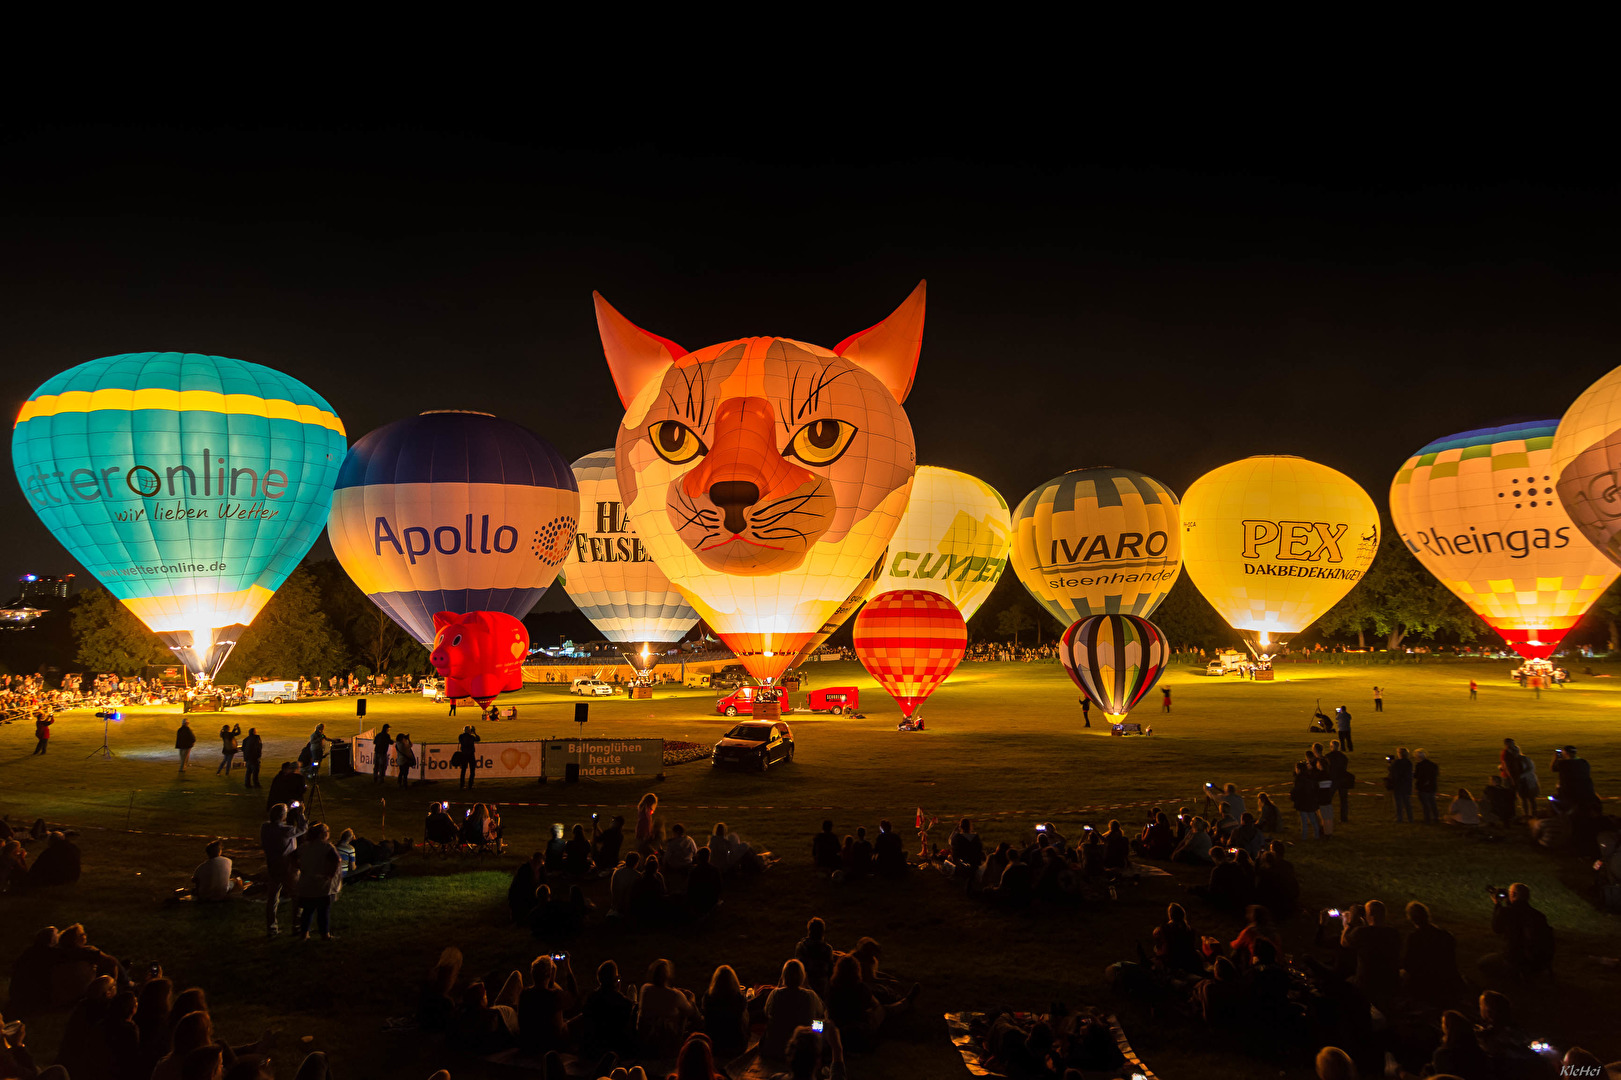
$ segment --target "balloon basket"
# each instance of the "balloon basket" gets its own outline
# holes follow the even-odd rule
[[[1256,670],[1253,674],[1254,681],[1273,681],[1275,673],[1272,669]]]
[[[775,721],[781,719],[781,709],[780,702],[774,699],[768,700],[758,699],[753,703],[752,717],[757,720],[766,720]]]
[[[631,698],[634,700],[651,700],[653,696],[652,687],[647,685],[634,685],[631,690]]]

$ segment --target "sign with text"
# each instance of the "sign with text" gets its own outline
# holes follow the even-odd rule
[[[653,776],[663,772],[663,739],[558,739],[545,742],[544,775],[549,778],[565,778],[570,764],[579,765],[579,778],[601,778]]]
[[[476,745],[479,777],[535,779],[541,775],[542,743],[537,741],[513,742],[486,742]],[[412,773],[423,778],[459,777],[460,769],[450,761],[459,748],[457,743],[439,744],[417,744],[412,747],[418,762]],[[374,760],[374,731],[368,730],[357,736],[354,745],[355,769],[362,773],[372,772]],[[391,747],[389,767],[395,765],[395,756]]]

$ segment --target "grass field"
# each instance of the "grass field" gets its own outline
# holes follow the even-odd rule
[[[1057,664],[966,664],[927,706],[928,733],[897,734],[895,708],[855,664],[813,666],[816,685],[859,684],[868,719],[793,718],[798,760],[765,776],[715,772],[705,762],[674,768],[657,788],[664,818],[703,833],[720,819],[787,860],[765,876],[731,885],[722,914],[699,932],[675,937],[593,924],[573,950],[582,976],[610,956],[630,975],[662,955],[674,960],[680,985],[699,988],[717,963],[732,963],[746,982],[772,982],[810,915],[826,916],[836,946],[870,933],[885,945],[885,967],[925,985],[917,1007],[875,1054],[851,1061],[852,1078],[966,1076],[939,1018],[945,1010],[1110,1001],[1102,969],[1129,954],[1196,873],[1147,880],[1109,909],[1011,918],[972,904],[932,872],[897,883],[830,884],[808,869],[808,838],[826,816],[844,833],[887,816],[908,836],[916,807],[947,820],[972,815],[988,841],[1028,838],[1034,821],[1052,818],[1073,838],[1083,823],[1137,822],[1151,803],[1199,805],[1206,779],[1271,791],[1286,811],[1289,767],[1307,743],[1312,705],[1348,704],[1355,716],[1353,766],[1362,786],[1334,842],[1293,847],[1308,909],[1379,897],[1395,909],[1417,897],[1458,937],[1464,967],[1493,947],[1485,885],[1526,881],[1561,936],[1558,984],[1521,1003],[1526,1028],[1561,1045],[1579,1041],[1607,1060],[1621,1056],[1611,1008],[1621,977],[1589,956],[1621,952],[1621,925],[1589,903],[1587,867],[1527,843],[1478,844],[1443,828],[1397,825],[1382,791],[1383,756],[1397,746],[1425,747],[1441,769],[1441,789],[1483,789],[1505,735],[1534,755],[1547,793],[1552,746],[1572,741],[1591,762],[1600,794],[1621,794],[1621,679],[1585,679],[1537,698],[1506,680],[1507,662],[1290,668],[1272,685],[1173,671],[1174,714],[1143,707],[1153,738],[1113,739],[1081,730],[1075,690]],[[394,880],[347,889],[334,911],[339,942],[265,941],[258,904],[164,907],[161,901],[201,859],[202,834],[225,835],[244,869],[255,870],[263,799],[214,774],[213,716],[196,718],[200,738],[191,775],[177,776],[173,709],[131,709],[110,736],[116,760],[87,759],[103,732],[90,713],[62,714],[47,757],[34,757],[30,728],[0,727],[0,808],[14,823],[39,816],[80,829],[86,872],[79,885],[0,901],[0,967],[6,968],[39,925],[84,921],[95,942],[122,958],[161,961],[181,986],[205,986],[225,1037],[246,1042],[268,1026],[282,1031],[277,1073],[288,1078],[307,1047],[327,1049],[345,1077],[423,1077],[442,1064],[459,1080],[487,1073],[413,1034],[384,1034],[383,1018],[412,1011],[416,985],[446,943],[462,947],[472,975],[525,963],[536,953],[526,934],[505,924],[504,888],[515,860],[410,858]],[[550,822],[588,822],[592,810],[629,813],[647,785],[626,781],[562,785],[480,782],[480,799],[531,803],[502,810],[513,853],[539,845]],[[594,700],[587,734],[714,741],[727,725],[707,691],[667,691],[652,701]],[[329,824],[373,835],[418,835],[429,797],[456,798],[448,784],[416,786],[407,797],[357,778],[321,783]],[[322,720],[336,736],[357,731],[352,700],[240,707],[230,717],[266,736],[265,781]],[[1139,1022],[1123,1011],[1136,1048],[1164,1079],[1256,1076],[1276,1069],[1202,1053],[1196,1029]],[[566,693],[534,689],[512,696],[521,719],[480,729],[487,740],[576,735]],[[365,726],[388,721],[420,742],[450,739],[466,720],[417,697],[371,697]],[[62,1015],[30,1023],[30,1043],[49,1061],[61,1030]],[[1192,907],[1196,927],[1231,936],[1239,923]],[[1313,920],[1299,917],[1285,931],[1294,952],[1308,950]],[[1373,713],[1369,688],[1386,687],[1386,712]],[[1479,702],[1467,702],[1468,679],[1481,681]]]

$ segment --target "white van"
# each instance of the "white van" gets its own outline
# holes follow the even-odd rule
[[[297,680],[273,680],[247,684],[249,700],[253,702],[269,702],[280,704],[286,701],[299,701],[299,684]]]
[[[595,677],[581,677],[573,680],[570,689],[571,694],[583,696],[613,696],[614,690],[611,685]]]

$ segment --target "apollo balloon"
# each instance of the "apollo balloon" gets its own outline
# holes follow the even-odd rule
[[[1564,508],[1578,529],[1613,562],[1621,563],[1621,368],[1616,368],[1594,383],[1572,404],[1558,424],[1544,474],[1543,487],[1549,476]]]
[[[336,557],[361,590],[422,645],[433,642],[436,612],[495,611],[521,619],[544,594],[573,548],[580,506],[574,473],[551,445],[522,426],[480,412],[434,411],[383,426],[358,441],[345,460],[333,498],[329,533]]]
[[[969,474],[932,466],[918,467],[907,507],[893,538],[877,586],[878,592],[906,589],[932,591],[950,600],[966,620],[971,618],[991,592],[1006,565],[1011,537],[1011,525],[1007,503],[994,488]]]
[[[574,462],[572,467],[580,492],[582,517],[571,554],[561,576],[568,595],[582,612],[609,641],[624,643],[678,642],[697,622],[698,616],[653,561],[623,505],[616,478],[614,450],[610,449],[591,454]]]
[[[922,284],[889,318],[830,349],[775,336],[718,343],[693,353],[638,328],[596,296],[598,324],[610,369],[626,411],[616,444],[616,474],[626,508],[654,561],[755,677],[768,682],[780,674],[858,584],[887,546],[905,508],[915,469],[914,435],[901,404],[909,393],[921,345],[925,291]]]
[[[36,513],[73,556],[167,644],[195,676],[212,679],[239,636],[308,551],[326,520],[333,484],[345,455],[345,429],[329,403],[298,380],[257,364],[202,354],[145,352],[111,356],[78,365],[45,382],[30,396],[16,419],[12,453],[19,482]]]
[[[1183,565],[1203,596],[1232,627],[1264,635],[1299,633],[1341,599],[1364,576],[1378,549],[1380,522],[1374,503],[1353,480],[1332,468],[1293,456],[1254,456],[1218,468],[1197,479],[1182,496]]]
[[[1402,464],[1390,489],[1390,507],[1395,528],[1421,563],[1526,658],[1545,658],[1617,576],[1616,567],[1578,531],[1553,493],[1551,456],[1557,421],[1549,419],[1470,431],[1431,442]]]
[[[1071,471],[1040,486],[1025,497],[1014,512],[1013,568],[1032,596],[1064,626],[1096,614],[1115,613],[1147,617],[1157,608],[1178,578],[1182,562],[1182,534],[1178,501],[1174,493],[1152,478],[1130,469],[1100,467]]]

